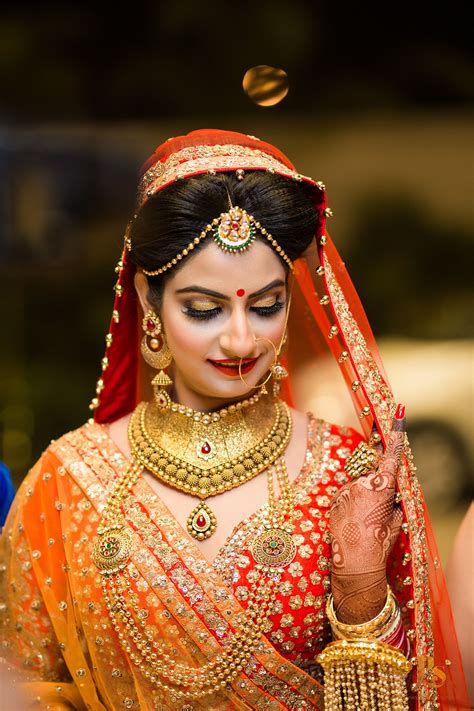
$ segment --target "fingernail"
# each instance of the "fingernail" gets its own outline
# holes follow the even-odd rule
[[[405,416],[405,406],[401,404],[398,404],[397,407],[395,414],[395,419],[399,420],[403,420]]]

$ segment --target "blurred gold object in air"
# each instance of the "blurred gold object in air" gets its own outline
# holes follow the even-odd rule
[[[288,77],[284,70],[266,65],[259,65],[249,69],[245,74],[243,80],[243,88],[245,92],[252,101],[258,105],[267,107],[276,105],[284,99],[289,90]]]

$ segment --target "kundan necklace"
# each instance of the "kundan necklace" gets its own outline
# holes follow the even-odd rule
[[[143,466],[161,481],[201,500],[188,517],[187,525],[189,533],[198,540],[208,539],[216,531],[217,519],[205,500],[209,497],[225,492],[246,482],[272,465],[284,452],[291,435],[291,419],[288,407],[284,402],[264,395],[250,407],[238,407],[238,403],[225,409],[225,416],[213,417],[213,413],[206,414],[196,413],[188,409],[161,408],[153,402],[143,402],[135,410],[130,420],[128,435],[134,461]]]

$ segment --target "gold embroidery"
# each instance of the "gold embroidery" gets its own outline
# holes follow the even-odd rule
[[[404,451],[407,460],[402,462],[398,475],[398,487],[402,493],[409,531],[413,560],[413,587],[416,604],[414,608],[416,635],[416,654],[434,658],[434,645],[427,557],[426,553],[428,549],[424,527],[423,498],[416,475],[417,474],[407,436]],[[342,290],[334,275],[326,255],[324,255],[324,267],[326,278],[326,283],[337,318],[339,327],[347,343],[351,346],[357,378],[363,385],[369,399],[376,412],[383,431],[387,435],[390,431],[395,404],[391,391],[383,379],[379,369],[351,312]],[[428,673],[424,679],[418,680],[417,689],[419,702],[423,708],[429,701],[433,704],[438,703],[438,694],[435,686],[431,684]]]
[[[228,144],[209,146],[205,145],[189,147],[173,153],[163,162],[159,161],[146,171],[139,183],[137,197],[137,209],[140,209],[145,201],[164,186],[177,179],[188,177],[195,174],[213,171],[230,171],[238,168],[247,170],[256,169],[270,170],[287,177],[299,180],[304,179],[314,184],[316,183],[310,178],[299,174],[282,163],[276,158],[261,150],[239,145]]]

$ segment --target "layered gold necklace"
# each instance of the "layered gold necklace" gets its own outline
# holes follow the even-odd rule
[[[116,482],[103,509],[92,553],[93,560],[101,574],[103,594],[113,627],[118,632],[121,645],[133,663],[155,688],[168,690],[178,702],[211,696],[233,681],[249,661],[267,627],[269,617],[273,614],[284,568],[294,560],[297,548],[293,537],[294,503],[283,451],[291,435],[291,418],[287,405],[279,401],[266,397],[245,406],[231,406],[224,411],[207,415],[186,409],[163,412],[151,404],[142,403],[133,414],[128,429],[134,457]],[[225,651],[199,667],[179,663],[171,658],[166,644],[156,638],[142,617],[134,589],[136,582],[128,563],[137,545],[132,529],[127,526],[124,510],[132,490],[142,473],[144,466],[161,480],[201,499],[200,507],[205,506],[203,499],[238,486],[266,469],[269,496],[263,524],[249,547],[256,563],[245,612],[235,631],[227,638]],[[193,535],[201,541],[213,533],[198,528],[202,525],[196,521]],[[275,498],[273,481],[275,474],[280,488],[280,499]]]
[[[222,493],[245,483],[272,465],[285,450],[291,435],[291,418],[287,404],[268,396],[262,396],[248,407],[247,402],[234,404],[218,413],[198,413],[188,408],[161,408],[153,402],[142,402],[132,415],[129,426],[129,437],[133,459],[164,483],[201,499],[188,516],[187,526],[189,533],[198,540],[205,540],[213,534],[217,525],[216,517],[205,501],[209,497]]]

